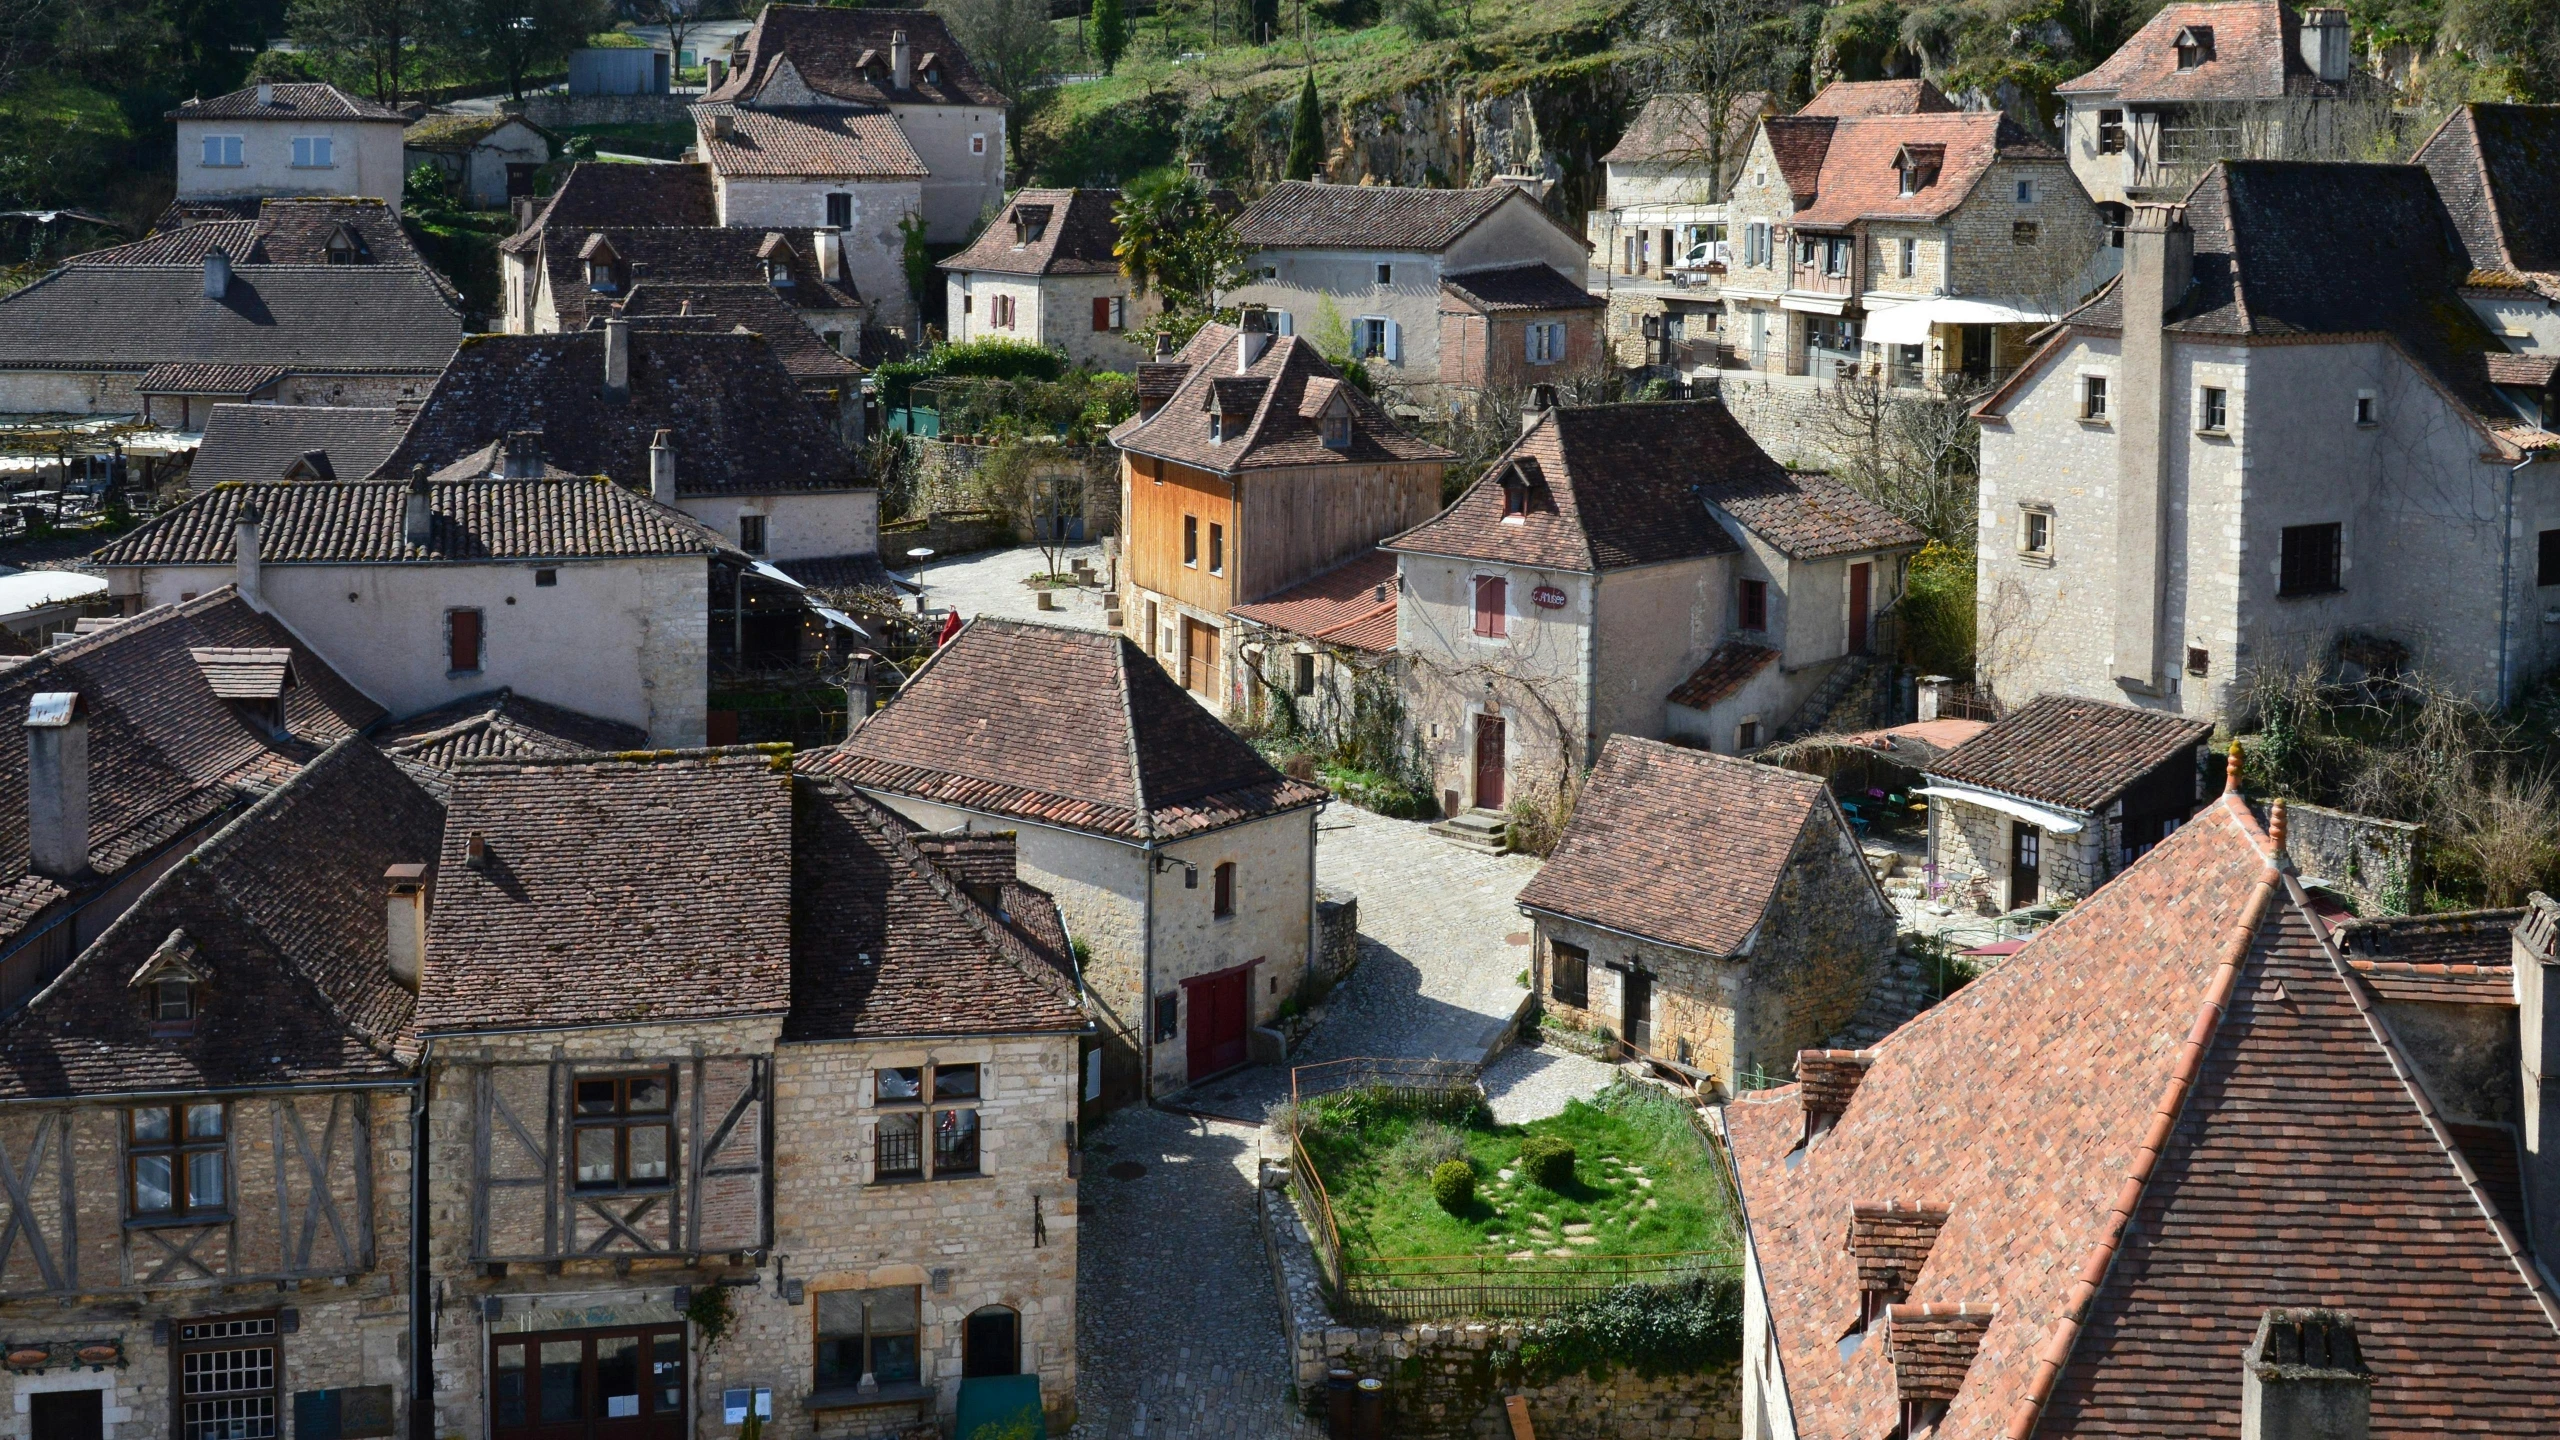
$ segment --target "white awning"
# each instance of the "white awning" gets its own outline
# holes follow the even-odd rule
[[[1875,344],[1925,344],[1934,325],[1989,324],[2045,324],[2059,317],[2050,310],[2021,300],[1986,300],[1949,297],[1938,297],[1869,311],[1863,339]]]
[[[1915,792],[1922,795],[1945,798],[1994,810],[2028,822],[2040,829],[2055,834],[2076,834],[2085,828],[2087,817],[2038,805],[1993,791],[1942,779],[1933,779],[1931,784]]]

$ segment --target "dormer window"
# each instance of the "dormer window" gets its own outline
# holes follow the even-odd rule
[[[1528,510],[1528,489],[1515,474],[1505,478],[1502,484],[1503,499],[1502,514],[1506,520],[1525,517]]]
[[[2191,71],[2215,59],[2214,34],[2211,26],[2190,25],[2181,29],[2176,38],[2177,69]]]
[[[1939,178],[1943,161],[1943,148],[1938,146],[1906,145],[1902,150],[1898,159],[1900,178],[1899,194],[1906,197],[1917,195],[1936,183]]]
[[[183,979],[164,979],[154,983],[152,1017],[155,1027],[174,1025],[191,1026],[195,1016],[194,983]]]
[[[1017,247],[1038,243],[1042,240],[1051,217],[1050,206],[1024,205],[1015,207],[1012,215]]]
[[[1352,442],[1352,427],[1351,418],[1347,410],[1337,410],[1324,416],[1321,423],[1322,444],[1328,449],[1340,452],[1350,450]]]
[[[128,989],[135,993],[154,1037],[178,1037],[193,1034],[201,1007],[201,989],[207,978],[193,942],[182,929],[173,929],[128,981]]]
[[[325,246],[325,263],[333,265],[347,265],[359,263],[363,259],[360,243],[348,228],[342,225],[334,229]]]
[[[590,261],[587,268],[587,280],[592,293],[615,294],[618,289],[612,265],[605,261]]]
[[[766,261],[764,266],[765,276],[769,285],[777,289],[790,287],[795,283],[788,265],[779,259]]]

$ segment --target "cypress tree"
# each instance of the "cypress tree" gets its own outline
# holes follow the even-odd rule
[[[1290,149],[1283,179],[1306,181],[1324,165],[1325,154],[1319,98],[1311,69],[1306,74],[1298,102]]]
[[[1118,60],[1126,50],[1129,38],[1128,25],[1121,0],[1093,0],[1090,16],[1091,43],[1094,54],[1106,74],[1114,71]]]

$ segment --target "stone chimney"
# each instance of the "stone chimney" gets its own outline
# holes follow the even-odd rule
[[[1829,1130],[1844,1114],[1877,1053],[1870,1050],[1806,1050],[1798,1052],[1796,1068],[1805,1125],[1805,1138],[1809,1140]]]
[[[650,447],[648,466],[651,498],[659,504],[674,507],[677,499],[676,474],[676,457],[671,442],[671,429],[661,428],[656,431]]]
[[[2339,1310],[2270,1308],[2263,1313],[2255,1338],[2243,1355],[2241,1440],[2369,1440],[2372,1375],[2362,1359],[2354,1318]]]
[[[32,697],[25,721],[28,749],[29,868],[35,872],[60,880],[80,876],[89,869],[90,802],[87,713],[84,699],[75,692],[45,692]]]
[[[1240,375],[1246,372],[1268,351],[1271,341],[1269,310],[1259,305],[1245,305],[1240,308],[1237,371]]]
[[[913,56],[906,31],[902,28],[894,31],[890,48],[893,85],[894,91],[903,92],[911,88]]]
[[[1541,383],[1531,386],[1528,404],[1523,408],[1520,419],[1520,430],[1524,435],[1549,413],[1558,407],[1557,393],[1554,385]]]
[[[275,104],[274,84],[266,82],[262,82],[257,85],[256,104],[261,107],[271,107]]]
[[[710,117],[710,130],[713,138],[726,141],[733,138],[735,130],[734,114],[726,112],[717,112]]]
[[[2091,416],[2093,394],[2072,397],[2081,412],[2118,430],[2119,482],[2115,516],[2117,564],[2113,642],[2115,682],[2135,695],[2162,695],[2169,507],[2166,497],[2168,426],[2185,408],[2169,396],[2169,344],[2163,329],[2166,315],[2186,293],[2192,270],[2193,238],[2180,205],[2136,205],[2125,231],[2120,366],[2102,412]]]
[[[2347,12],[2342,8],[2311,8],[2303,13],[2299,36],[2302,61],[2321,82],[2341,85],[2347,81],[2351,63],[2350,36]]]
[[[242,599],[254,608],[264,608],[258,603],[261,566],[261,514],[256,504],[245,504],[240,508],[235,525],[235,588]]]
[[[838,282],[843,278],[841,232],[830,228],[822,228],[813,232],[813,249],[817,271],[821,279]]]
[[[543,474],[542,445],[542,432],[538,430],[509,431],[504,439],[500,473],[503,478],[514,479],[538,478]]]
[[[414,992],[420,983],[425,949],[427,892],[426,879],[427,867],[422,864],[397,864],[386,870],[387,966],[395,981]]]
[[[407,545],[423,548],[431,544],[433,532],[433,521],[431,505],[431,489],[425,465],[413,465],[405,500],[403,534]]]
[[[208,249],[203,258],[203,293],[208,298],[225,299],[231,281],[232,263],[226,251],[218,245]]]
[[[617,316],[605,320],[603,395],[610,401],[627,401],[630,391],[629,329],[627,320]]]
[[[1927,675],[1916,678],[1916,706],[1915,721],[1930,721],[1941,717],[1947,689],[1953,682],[1951,677],[1940,675]]]
[[[2526,1242],[2539,1256],[2560,1256],[2560,993],[2556,993],[2554,969],[2560,967],[2560,903],[2538,891],[2529,896],[2527,908],[2512,932],[2511,955],[2518,1006],[2521,1080],[2520,1117],[2528,1216]]]
[[[727,63],[714,57],[705,60],[706,74],[706,92],[715,91],[724,83],[727,72]]]

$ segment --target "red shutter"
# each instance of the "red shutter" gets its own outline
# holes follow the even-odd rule
[[[1486,637],[1502,637],[1506,635],[1507,601],[1507,580],[1501,577],[1480,576],[1475,579],[1475,607],[1474,634]]]
[[[481,632],[482,615],[478,610],[458,609],[448,612],[449,650],[449,668],[460,673],[480,670]]]
[[[1109,297],[1095,297],[1092,302],[1092,329],[1097,332],[1108,332],[1111,328],[1111,316],[1112,302]]]

